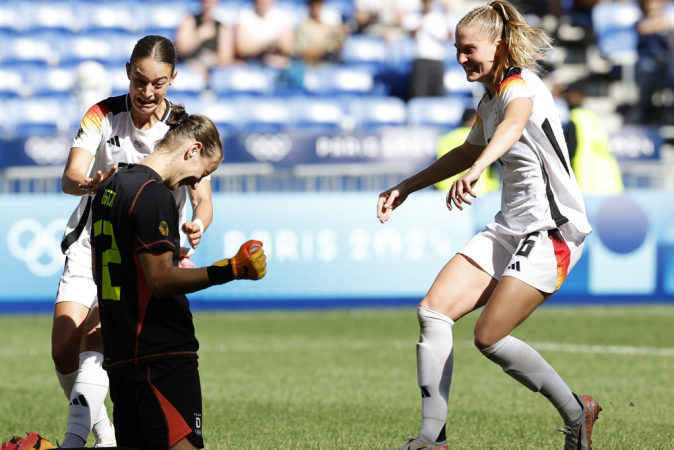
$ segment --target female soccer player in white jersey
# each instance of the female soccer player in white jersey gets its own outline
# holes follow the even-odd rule
[[[447,403],[453,368],[453,322],[484,305],[474,331],[475,346],[489,359],[502,367],[503,371],[531,390],[543,394],[557,409],[564,420],[565,450],[591,450],[591,429],[601,408],[593,397],[575,395],[551,366],[530,346],[509,334],[557,290],[580,257],[585,236],[591,232],[580,190],[571,168],[560,122],[551,94],[533,70],[551,44],[544,33],[527,25],[516,9],[505,1],[495,0],[470,12],[456,25],[457,60],[464,67],[468,81],[484,83],[488,90],[478,108],[478,118],[466,142],[420,172],[380,195],[377,210],[378,217],[383,224],[411,193],[469,169],[452,187],[447,197],[447,207],[471,205],[472,188],[485,168],[497,160],[501,165],[503,178],[501,210],[490,224],[470,241],[442,270],[418,308],[421,333],[417,346],[418,382],[422,392],[422,426],[418,436],[399,449],[447,449],[446,433]]]
[[[72,146],[62,180],[62,188],[65,193],[83,197],[67,226],[62,247],[67,258],[56,299],[52,336],[52,354],[59,382],[70,402],[67,433],[63,443],[64,447],[82,447],[93,427],[97,447],[115,446],[114,429],[111,424],[104,403],[108,388],[108,377],[102,366],[102,344],[95,283],[92,277],[90,239],[91,218],[90,207],[92,197],[104,181],[112,175],[120,163],[137,163],[150,154],[169,129],[166,119],[184,114],[182,106],[172,104],[166,98],[167,89],[175,79],[176,51],[170,40],[159,36],[146,36],[138,41],[126,66],[130,84],[129,94],[108,98],[91,107],[85,116]],[[181,216],[181,242],[187,237],[191,246],[196,248],[205,229],[212,221],[212,210],[210,181],[204,180],[196,190],[184,188],[177,189],[174,194]],[[186,222],[186,194],[187,190],[194,210],[192,222]]]

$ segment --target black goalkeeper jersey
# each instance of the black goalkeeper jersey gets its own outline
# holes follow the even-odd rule
[[[92,245],[95,251],[97,288],[104,347],[104,367],[108,370],[129,365],[144,363],[160,358],[196,358],[198,346],[188,301],[184,294],[162,298],[154,297],[149,288],[139,258],[140,253],[157,249],[171,250],[173,254],[173,265],[178,266],[179,250],[179,211],[171,192],[164,185],[162,178],[148,166],[132,164],[122,168],[101,186],[92,204]]]

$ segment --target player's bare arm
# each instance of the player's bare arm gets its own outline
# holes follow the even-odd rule
[[[236,256],[216,262],[211,267],[186,270],[173,265],[173,250],[160,249],[144,252],[139,254],[140,263],[145,274],[147,283],[153,295],[158,298],[195,292],[217,284],[221,284],[238,279],[246,279],[257,280],[263,278],[266,273],[266,256],[259,241],[248,241],[240,249]]]
[[[471,167],[486,147],[472,144],[466,141],[460,146],[447,153],[429,166],[416,174],[405,180],[398,185],[380,194],[377,209],[377,216],[382,223],[385,223],[390,217],[394,209],[404,202],[408,195],[419,190],[434,184],[449,177],[453,176]]]
[[[519,98],[510,102],[506,108],[503,121],[497,127],[491,140],[471,166],[469,171],[454,183],[447,197],[447,207],[452,210],[452,201],[460,210],[464,209],[461,203],[472,204],[468,196],[476,197],[472,189],[482,172],[511,148],[520,138],[533,108],[533,104],[530,98]]]
[[[213,215],[211,188],[211,184],[209,180],[201,180],[195,190],[188,186],[188,192],[192,206],[194,211],[192,221],[183,224],[183,231],[187,236],[189,242],[192,248],[197,248],[200,242],[201,237],[212,221]]]
[[[86,195],[86,192],[80,188],[80,185],[87,182],[87,174],[92,161],[94,157],[90,152],[82,148],[74,147],[70,150],[62,178],[62,191],[67,194],[78,196]]]

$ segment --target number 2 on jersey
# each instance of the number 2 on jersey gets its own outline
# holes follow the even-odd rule
[[[112,225],[110,222],[103,220],[99,220],[94,225],[94,237],[100,236],[101,232],[104,234],[111,237],[111,247],[102,252],[102,298],[109,300],[120,300],[120,286],[112,286],[108,264],[121,264],[121,256],[118,249],[113,232]]]

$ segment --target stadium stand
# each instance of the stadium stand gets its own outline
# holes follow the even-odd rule
[[[212,68],[207,78],[185,63],[177,67],[179,74],[167,97],[174,102],[185,104],[188,110],[211,117],[227,141],[228,158],[245,164],[251,158],[243,143],[249,133],[286,133],[292,141],[292,152],[303,152],[297,163],[339,163],[338,157],[313,161],[318,140],[324,137],[353,146],[355,154],[363,154],[363,142],[387,141],[391,127],[409,131],[423,126],[442,133],[457,126],[464,108],[476,106],[485,89],[481,84],[467,83],[463,69],[456,63],[453,42],[448,42],[444,81],[447,97],[406,100],[406,82],[416,53],[411,35],[392,40],[351,33],[344,43],[338,64],[293,64],[291,72],[238,60],[235,65]],[[0,178],[7,177],[7,169],[20,160],[3,156],[5,151],[24,153],[23,165],[42,166],[26,154],[25,141],[32,136],[72,138],[86,107],[80,104],[78,69],[83,62],[96,61],[104,67],[110,95],[121,95],[129,91],[125,65],[136,41],[145,34],[158,34],[172,39],[185,14],[199,12],[199,3],[191,0],[151,1],[63,1],[19,2],[0,0],[0,97],[1,115],[0,134],[5,150],[0,155]],[[550,85],[565,85],[583,78],[593,87],[586,102],[600,114],[609,132],[620,132],[623,121],[619,107],[637,98],[634,68],[637,58],[635,25],[643,14],[635,1],[609,1],[597,3],[589,14],[580,14],[568,4],[560,21],[546,16],[541,22],[551,34],[559,33],[560,45],[547,69],[551,70]],[[339,25],[354,33],[354,3],[349,0],[327,0],[320,17],[324,22]],[[228,28],[234,27],[242,11],[253,7],[249,0],[227,0],[218,4],[215,17]],[[309,10],[303,0],[281,0],[275,5],[291,18],[295,25],[306,19]],[[460,16],[481,2],[471,0],[458,4],[452,14]],[[568,122],[568,108],[562,98],[555,99],[563,122]],[[625,172],[641,164],[640,159],[620,159]],[[652,180],[661,179],[664,165],[654,165]],[[674,24],[674,4],[670,0],[664,8]],[[586,47],[573,47],[574,35],[583,36]],[[667,156],[672,140],[665,136],[661,153]],[[376,158],[362,156],[360,164],[380,163]],[[268,171],[254,170],[256,176],[268,176]],[[420,160],[409,170],[415,170],[427,160]],[[310,141],[304,138],[313,132],[318,133]],[[639,136],[652,136],[641,128]]]

